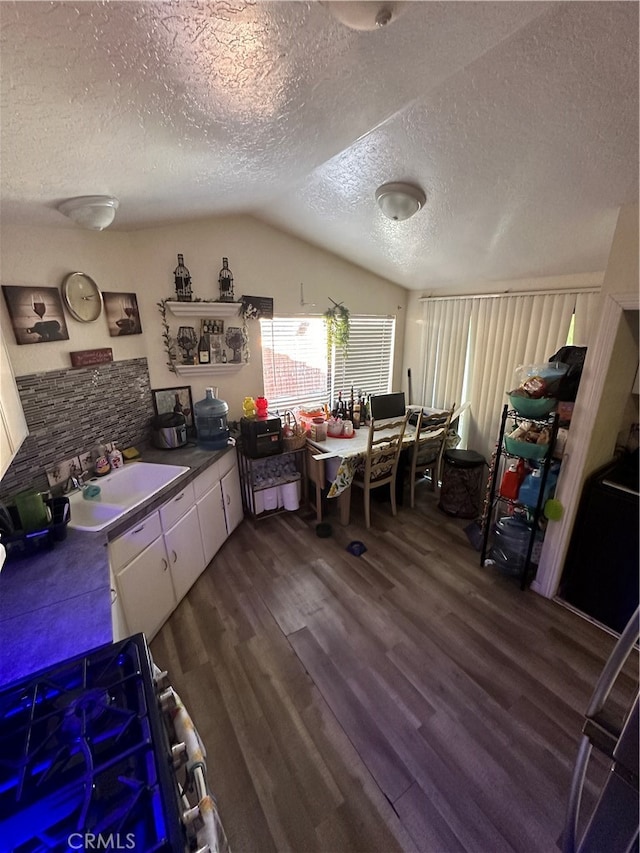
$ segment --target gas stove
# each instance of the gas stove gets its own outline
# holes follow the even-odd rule
[[[167,687],[162,690],[142,633],[68,660],[12,684],[0,690],[0,849],[19,853],[98,849],[152,851],[219,850],[215,845],[202,846],[191,824],[199,819],[198,806],[206,798],[211,811],[202,760],[197,761],[201,790],[197,791],[195,813],[187,797],[187,786],[178,783],[174,765],[189,761],[185,743],[173,744],[177,711],[186,714],[176,694]]]

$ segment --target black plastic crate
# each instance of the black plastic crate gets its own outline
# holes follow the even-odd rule
[[[3,537],[2,542],[6,549],[7,561],[32,556],[42,551],[53,549],[56,542],[63,541],[67,534],[67,525],[70,519],[70,503],[68,497],[54,497],[44,501],[51,510],[52,520],[48,526],[40,530],[27,533],[19,529],[20,521],[16,508],[10,505],[8,509],[16,529],[13,534]]]

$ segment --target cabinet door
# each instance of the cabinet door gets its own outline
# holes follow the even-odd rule
[[[227,531],[221,486],[219,482],[203,497],[196,503],[204,555],[204,564],[208,564],[227,538]]]
[[[120,596],[118,590],[116,579],[110,567],[110,582],[111,604],[112,630],[112,638],[114,642],[126,638],[129,634]]]
[[[178,603],[184,596],[204,569],[205,565],[200,533],[200,528],[196,506],[193,506],[179,522],[163,535],[169,560],[176,599]]]
[[[227,531],[229,535],[240,523],[243,519],[243,511],[241,491],[237,466],[235,466],[222,478],[221,483]]]
[[[140,521],[116,539],[109,543],[109,555],[112,568],[116,575],[133,560],[136,556],[144,551],[155,539],[161,535],[161,526],[158,512],[154,512]]]
[[[160,506],[159,513],[163,531],[169,530],[187,511],[194,506],[195,500],[195,496],[193,482],[190,482],[177,494],[161,507]]]
[[[28,433],[27,427],[19,394],[10,361],[4,338],[0,333],[0,478],[4,475]]]
[[[175,607],[176,603],[168,561],[163,538],[159,537],[123,569],[117,576],[118,591],[125,615],[128,629],[132,633],[143,632],[150,641]]]

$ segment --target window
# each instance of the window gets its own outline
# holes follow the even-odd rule
[[[333,401],[340,390],[348,397],[352,384],[356,392],[360,388],[365,394],[388,393],[391,389],[395,331],[395,318],[378,316],[352,316],[350,323],[350,343],[346,359],[341,351],[327,352],[326,329],[322,317],[275,317],[271,320],[260,319],[262,344],[264,393],[273,409],[283,410],[294,407],[310,408]]]

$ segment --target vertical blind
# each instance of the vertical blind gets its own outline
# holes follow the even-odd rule
[[[351,316],[350,321],[350,338],[347,356],[339,349],[328,350],[324,319],[317,317],[278,317],[260,320],[262,344],[264,392],[272,409],[282,410],[295,407],[309,408],[335,400],[339,390],[348,397],[351,386],[368,394],[389,392],[391,387],[395,332],[395,318],[383,316]]]
[[[463,417],[461,428],[463,439],[467,446],[482,453],[488,458],[493,450],[501,412],[514,378],[514,370],[518,365],[544,362],[566,343],[571,320],[575,312],[575,326],[579,333],[574,338],[576,345],[588,345],[589,335],[593,329],[599,294],[567,292],[476,297],[459,297],[425,300],[423,304],[422,376],[423,404],[444,409],[453,403],[470,402],[470,407]]]

